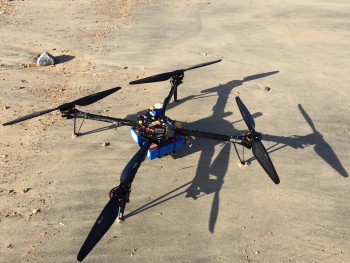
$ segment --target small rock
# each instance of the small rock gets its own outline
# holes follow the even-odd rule
[[[28,191],[32,189],[33,188],[24,188],[23,191],[23,193],[27,193]]]
[[[4,159],[8,157],[8,155],[4,154],[0,156],[2,157],[0,158]]]
[[[102,147],[106,147],[110,146],[110,142],[105,142],[101,144]]]
[[[35,214],[41,212],[41,209],[39,208],[35,209],[33,209],[32,212],[32,214]]]
[[[11,108],[9,106],[5,106],[4,104],[3,109],[5,110]]]
[[[10,193],[14,193],[14,189],[11,189],[7,192]]]
[[[44,66],[53,65],[55,64],[55,60],[53,56],[49,53],[45,51],[45,52],[41,54],[39,58],[37,60],[37,65],[40,66]]]
[[[7,244],[7,248],[8,248],[12,249],[14,247],[13,244],[9,244],[8,246]]]
[[[265,87],[265,91],[270,91],[272,89],[269,87]]]

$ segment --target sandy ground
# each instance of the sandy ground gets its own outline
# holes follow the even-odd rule
[[[135,179],[124,222],[115,224],[83,262],[350,262],[350,182],[348,178],[350,169],[349,114],[350,3],[346,0],[203,1],[185,0],[172,1],[116,0],[42,1],[34,0],[12,1],[0,0],[0,123],[5,122],[38,110],[54,107],[87,94],[122,85],[122,90],[84,109],[89,112],[130,119],[156,102],[162,102],[169,89],[169,83],[165,82],[135,86],[127,85],[131,80],[220,58],[223,62],[185,73],[184,83],[179,88],[179,102],[170,104],[168,117],[186,122],[188,127],[226,134],[237,134],[246,130],[234,99],[238,94],[256,118],[256,128],[261,134],[281,179],[280,185],[274,185],[248,150],[244,152],[249,165],[240,166],[232,145],[201,139],[192,139],[193,148],[187,147],[173,156],[143,163]],[[58,111],[11,126],[0,126],[0,262],[75,262],[77,253],[108,198],[109,190],[118,184],[121,171],[138,148],[129,135],[129,127],[114,128],[109,125],[87,121],[82,128],[84,136],[72,138],[73,121],[60,118]],[[46,50],[58,58],[59,65],[38,68],[31,59],[34,55]],[[101,147],[102,142],[110,142],[110,147]]]

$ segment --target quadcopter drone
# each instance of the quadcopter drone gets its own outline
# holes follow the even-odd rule
[[[128,203],[131,190],[131,186],[135,176],[141,164],[147,156],[151,160],[169,155],[182,148],[187,144],[187,137],[196,137],[210,139],[232,143],[239,159],[243,165],[245,160],[240,157],[236,145],[237,144],[252,150],[254,156],[275,184],[280,182],[278,175],[265,148],[261,142],[262,138],[261,134],[255,131],[255,122],[251,114],[239,97],[236,97],[236,101],[241,114],[249,130],[245,134],[231,135],[226,135],[182,128],[180,123],[171,119],[165,115],[167,108],[172,97],[177,101],[177,88],[182,82],[185,71],[194,69],[220,62],[221,59],[200,64],[187,68],[155,75],[130,82],[131,85],[155,82],[165,81],[170,79],[171,87],[169,94],[162,103],[157,103],[147,109],[145,113],[138,116],[136,120],[131,120],[92,114],[78,110],[75,106],[85,106],[96,102],[121,89],[117,87],[83,97],[74,101],[61,105],[55,108],[44,110],[27,115],[3,124],[4,126],[13,124],[45,114],[59,109],[63,118],[74,119],[74,135],[80,135],[76,128],[76,119],[79,118],[111,123],[117,127],[124,126],[130,126],[133,139],[139,144],[140,148],[124,168],[121,174],[120,180],[120,184],[112,189],[109,194],[110,199],[97,219],[78,254],[77,259],[81,262],[94,247],[108,230],[116,219],[123,219],[126,203]]]

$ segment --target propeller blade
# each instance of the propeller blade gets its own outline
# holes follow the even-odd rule
[[[174,72],[165,72],[167,73],[163,73],[151,76],[141,79],[130,82],[129,84],[133,85],[134,84],[138,84],[149,83],[156,82],[165,81],[171,78],[174,74]]]
[[[151,144],[151,142],[150,141],[146,141],[143,145],[128,163],[124,169],[123,170],[121,175],[120,182],[122,184],[130,185],[135,177],[136,173],[147,154],[147,152]]]
[[[314,134],[319,132],[317,131],[313,122],[310,117],[307,113],[303,108],[301,104],[298,104],[298,107],[301,113],[305,119],[307,123],[308,123],[312,130]]]
[[[72,102],[70,103],[72,104],[82,106],[86,106],[96,102],[117,91],[121,89],[121,87],[116,87],[107,90],[92,94],[89,95],[79,99]]]
[[[249,111],[243,103],[239,97],[236,97],[236,102],[238,106],[242,116],[247,126],[250,131],[254,131],[255,127],[255,123],[254,119]]]
[[[199,64],[192,66],[186,69],[183,69],[183,71],[186,71],[202,67],[213,64],[217,63],[222,61],[222,59],[220,59],[212,61]]]
[[[216,63],[220,62],[222,60],[221,59],[213,61],[204,63],[203,63],[184,69],[177,70],[170,72],[163,73],[151,76],[141,79],[130,82],[129,84],[133,85],[134,84],[139,84],[155,82],[165,81],[176,75],[181,74],[186,71],[202,67]]]
[[[72,102],[66,103],[59,106],[55,108],[51,109],[44,110],[32,113],[19,118],[9,122],[2,124],[3,126],[10,125],[23,121],[51,112],[55,110],[62,110],[69,109],[75,106],[75,105],[84,106],[91,104],[98,101],[122,88],[118,87],[117,87],[115,88],[109,89],[104,91],[89,95],[79,99]]]
[[[275,184],[279,184],[280,180],[275,169],[271,160],[264,146],[260,140],[258,139],[257,139],[253,141],[252,146],[252,150],[253,154],[263,168]]]
[[[77,258],[78,261],[82,261],[89,253],[100,240],[108,230],[117,218],[119,211],[119,206],[117,201],[117,197],[112,197],[106,205],[97,219],[89,234],[86,239],[79,252]]]
[[[44,110],[32,113],[21,117],[6,123],[2,124],[4,126],[10,125],[23,121],[36,117],[40,116],[47,113],[51,112],[58,109],[58,106],[57,108]]]
[[[89,234],[79,252],[77,258],[80,262],[84,259],[105,234],[111,226],[117,217],[119,212],[118,197],[113,196],[109,201],[99,216]],[[146,141],[143,145],[133,157],[126,166],[123,171],[121,177],[121,184],[131,185],[136,173],[142,162],[145,158],[148,150],[152,142]]]

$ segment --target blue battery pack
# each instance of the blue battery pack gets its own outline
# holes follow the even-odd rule
[[[163,144],[159,145],[152,143],[148,151],[147,156],[150,160],[163,157],[184,147],[185,143],[186,143],[186,139],[184,136],[178,135],[175,138],[170,140],[170,141]],[[140,145],[142,145],[145,141],[139,134],[137,130],[135,127],[131,127],[131,135],[134,140]]]

